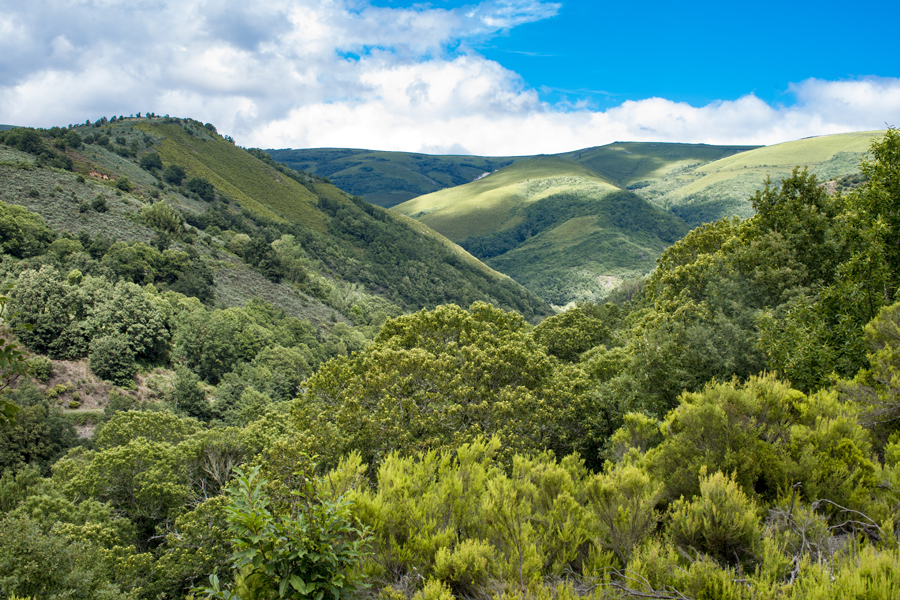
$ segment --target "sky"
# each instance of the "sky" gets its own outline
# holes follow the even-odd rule
[[[687,2],[607,2],[600,0],[265,0],[0,0],[0,123],[38,127],[79,123],[107,116],[152,112],[210,122],[245,147],[278,148],[345,147],[447,154],[516,155],[563,152],[620,141],[661,141],[719,144],[772,144],[811,136],[900,125],[900,58],[896,44],[900,3],[877,0],[857,5],[827,1]]]

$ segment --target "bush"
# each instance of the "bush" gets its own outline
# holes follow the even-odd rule
[[[99,377],[115,384],[129,387],[133,385],[133,379],[136,373],[136,366],[133,352],[126,338],[120,335],[115,335],[95,339],[91,344],[91,350],[89,360],[91,370]]]
[[[98,194],[91,203],[91,207],[97,212],[102,213],[107,211],[108,207],[106,199],[101,195]]]
[[[185,170],[180,165],[170,165],[163,170],[163,179],[167,182],[173,185],[180,185],[186,176]]]
[[[34,379],[40,382],[46,382],[52,374],[53,366],[51,361],[49,358],[42,356],[36,356],[30,362],[31,373]]]
[[[127,192],[131,191],[134,187],[128,178],[123,176],[119,178],[116,182],[116,187],[120,190]]]
[[[672,505],[670,530],[674,543],[704,553],[725,564],[742,563],[752,555],[761,536],[761,527],[755,505],[733,479],[719,472],[707,478],[702,472],[700,483],[700,497],[690,501],[681,498]]]

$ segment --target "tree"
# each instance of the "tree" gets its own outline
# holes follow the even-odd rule
[[[4,294],[0,294],[0,394],[4,393],[16,380],[28,373],[28,357],[18,344],[10,339],[10,332],[7,324],[7,305],[8,299]],[[14,419],[19,411],[19,407],[12,403],[5,400],[0,395],[0,425],[7,424]]]
[[[0,252],[19,258],[25,258],[42,254],[50,243],[56,238],[56,233],[49,227],[41,216],[17,205],[8,205],[0,200]]]
[[[211,587],[200,590],[209,598],[235,599],[239,597],[256,600],[280,599],[313,600],[325,597],[338,600],[353,596],[358,584],[354,568],[363,556],[367,534],[351,515],[349,503],[324,499],[308,474],[301,474],[301,484],[290,511],[286,514],[272,514],[270,503],[263,490],[267,480],[259,478],[259,466],[246,472],[239,469],[235,484],[229,489],[230,505],[227,509],[229,526],[235,550],[231,560],[234,570],[238,572],[237,585],[243,588],[240,596],[221,588],[217,575],[210,576]]]
[[[180,185],[186,176],[184,168],[178,165],[168,165],[163,172],[163,179],[167,182],[173,185]]]
[[[215,189],[211,183],[205,179],[200,177],[192,177],[186,184],[187,189],[192,192],[197,194],[203,201],[212,202],[215,198]]]
[[[475,302],[468,312],[452,304],[387,321],[373,344],[350,356],[331,360],[305,383],[305,392],[296,404],[297,426],[318,438],[312,451],[329,455],[331,461],[353,449],[361,452],[365,461],[378,461],[394,450],[409,452],[454,446],[482,435],[502,435],[506,453],[549,448],[563,455],[578,450],[595,460],[604,432],[597,425],[605,419],[584,373],[574,365],[559,367],[529,335],[523,317]]]
[[[134,379],[137,369],[133,352],[126,338],[120,335],[108,335],[96,339],[91,343],[90,362],[90,369],[100,378],[121,386],[130,387],[134,386]]]
[[[140,163],[140,167],[148,171],[163,170],[164,167],[161,159],[158,153],[154,152],[150,152],[141,157]]]

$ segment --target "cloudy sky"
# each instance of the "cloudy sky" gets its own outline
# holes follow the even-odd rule
[[[900,16],[900,3],[873,1],[856,5],[826,1],[728,3],[716,2],[606,2],[598,0],[439,0],[428,2],[383,0],[0,0],[0,123],[46,127],[148,111],[211,122],[242,145],[268,148],[339,147],[492,155],[553,153],[623,140],[769,144],[813,135],[900,126],[900,71],[895,28]]]

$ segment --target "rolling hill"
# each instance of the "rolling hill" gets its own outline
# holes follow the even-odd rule
[[[814,138],[767,147],[622,142],[550,156],[526,157],[476,182],[420,196],[391,209],[417,219],[455,241],[494,268],[509,275],[553,304],[601,299],[622,280],[649,272],[662,251],[694,226],[732,215],[747,217],[753,213],[749,200],[768,176],[777,181],[799,165],[807,165],[822,181],[853,173],[876,131]],[[620,216],[628,213],[627,225]]]
[[[873,138],[882,136],[884,131],[868,131],[813,137],[754,149],[681,171],[675,170],[644,185],[637,192],[650,202],[679,216],[692,226],[733,215],[748,217],[753,214],[749,199],[757,190],[762,188],[767,177],[776,183],[789,174],[796,166],[806,167],[822,182],[857,172],[860,159],[865,155]]]
[[[622,280],[648,272],[661,252],[688,232],[687,227],[676,217],[647,203],[631,191],[623,190],[612,180],[570,157],[555,155],[525,158],[478,181],[413,199],[391,209],[417,219],[457,242],[491,266],[509,275],[554,305],[564,305],[572,301],[601,299]]]
[[[381,316],[449,303],[466,306],[477,300],[490,302],[532,318],[548,313],[547,304],[511,279],[489,268],[455,244],[420,223],[372,205],[335,187],[323,178],[284,167],[259,150],[244,150],[218,134],[213,126],[188,119],[146,117],[37,131],[44,156],[0,144],[1,201],[35,211],[59,234],[77,238],[80,234],[133,244],[137,242],[188,252],[213,273],[215,302],[229,307],[260,296],[294,315],[326,328],[339,319],[365,325]],[[150,224],[147,209],[163,201],[187,222],[186,230],[166,239]],[[170,177],[170,170],[181,168],[181,177]]]

